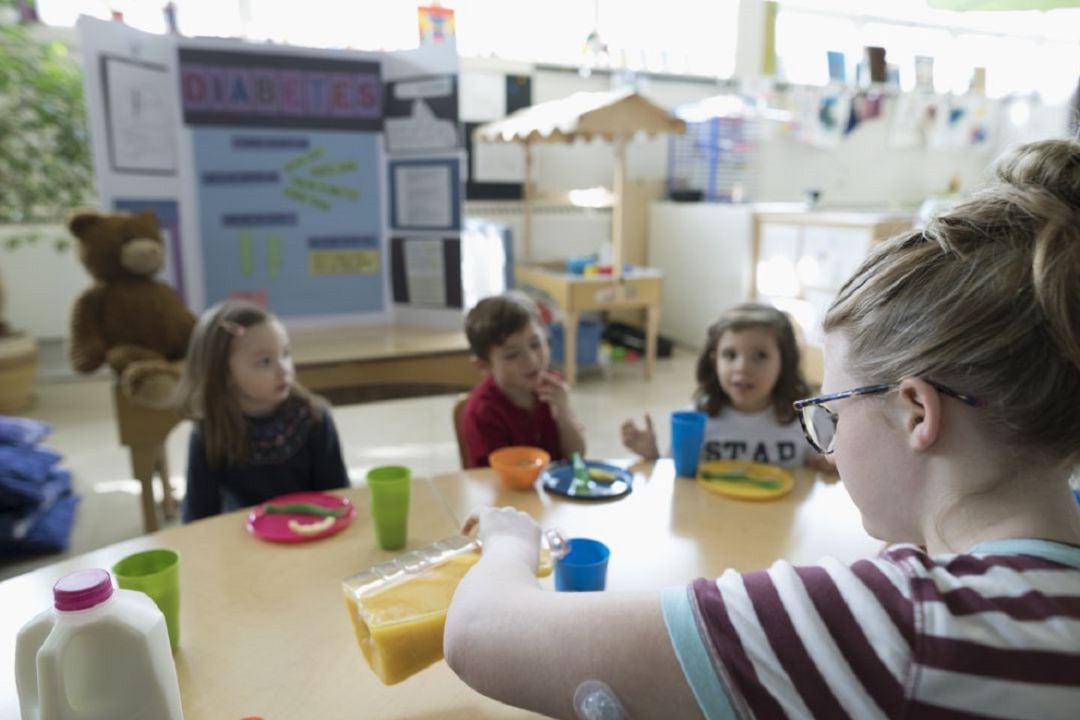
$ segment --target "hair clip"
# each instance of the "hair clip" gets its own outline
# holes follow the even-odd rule
[[[242,337],[247,329],[243,326],[231,320],[222,320],[220,323],[222,329],[235,337]]]

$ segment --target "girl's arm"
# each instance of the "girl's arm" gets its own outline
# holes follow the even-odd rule
[[[203,442],[201,431],[197,427],[192,429],[189,439],[187,474],[187,487],[182,506],[182,521],[186,523],[206,517],[220,514],[222,509],[220,469],[211,469],[208,464],[205,446]]]
[[[576,688],[587,679],[600,680],[611,688],[629,717],[702,717],[674,653],[662,614],[660,593],[555,593],[542,590],[535,577],[539,547],[539,529],[529,517],[511,508],[486,509],[478,513],[483,555],[456,589],[447,617],[444,645],[448,665],[469,685],[484,694],[504,702],[555,717],[576,718],[572,700]]]
[[[645,428],[639,429],[631,418],[627,420],[620,427],[622,440],[625,447],[639,455],[646,460],[655,460],[659,458],[659,453],[654,429],[650,414],[645,413]]]
[[[569,457],[575,452],[585,455],[586,450],[583,426],[577,417],[572,405],[567,384],[556,373],[546,372],[537,394],[541,401],[548,404],[558,432],[560,450],[565,457]]]
[[[322,419],[314,424],[309,433],[309,442],[312,467],[310,482],[313,490],[325,490],[349,487],[348,473],[344,463],[339,439],[330,409],[324,406]]]

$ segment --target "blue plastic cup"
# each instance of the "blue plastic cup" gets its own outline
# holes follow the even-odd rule
[[[697,470],[703,442],[707,416],[704,412],[692,411],[678,411],[671,414],[671,424],[672,451],[676,474],[685,477],[695,477]]]
[[[606,583],[606,573],[610,552],[609,548],[599,541],[585,538],[572,538],[568,540],[569,551],[555,563],[555,587],[558,592],[603,591]]]

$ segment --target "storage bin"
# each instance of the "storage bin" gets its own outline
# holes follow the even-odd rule
[[[604,324],[599,319],[581,318],[578,323],[576,357],[576,363],[579,368],[594,366],[599,363],[599,346]],[[550,327],[550,347],[551,359],[553,363],[562,365],[564,361],[564,329],[562,323],[553,323]]]

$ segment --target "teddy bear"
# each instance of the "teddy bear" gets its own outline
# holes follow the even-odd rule
[[[106,362],[117,374],[122,392],[137,403],[154,408],[172,407],[181,369],[173,362],[183,359],[196,320],[172,286],[153,278],[164,264],[165,246],[155,214],[151,210],[139,213],[116,213],[78,212],[69,219],[68,228],[78,241],[80,260],[96,282],[76,299],[71,318],[70,359],[75,371],[89,374]]]

